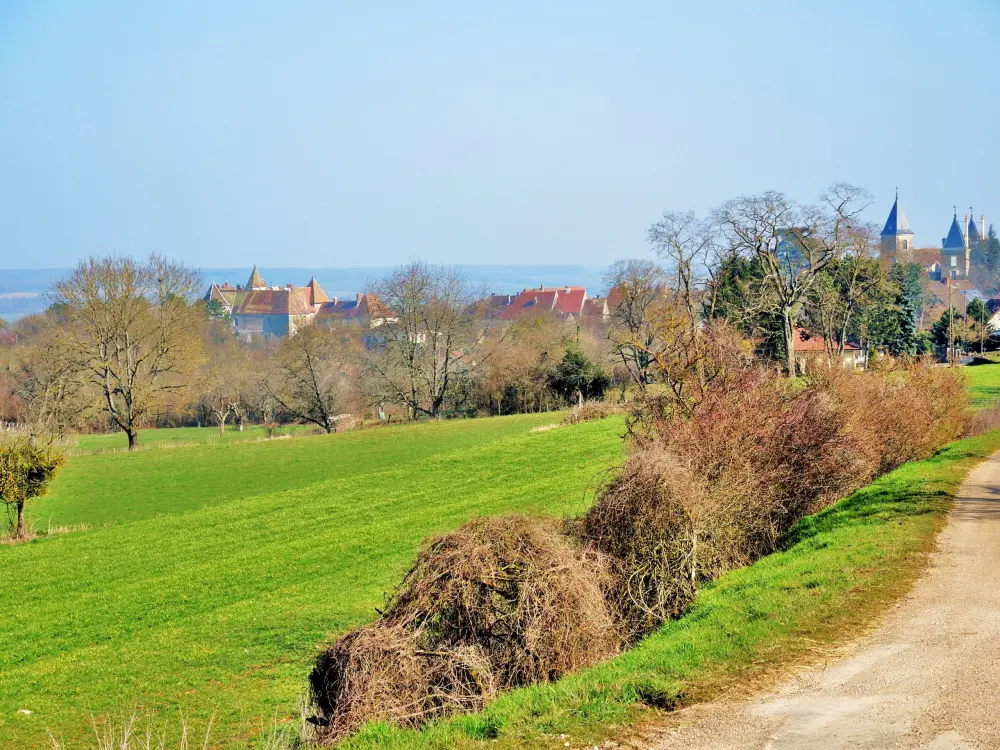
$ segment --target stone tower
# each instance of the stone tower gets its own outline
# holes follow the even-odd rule
[[[882,257],[901,262],[908,262],[912,257],[914,234],[904,213],[899,204],[897,191],[895,200],[880,237],[880,249]]]

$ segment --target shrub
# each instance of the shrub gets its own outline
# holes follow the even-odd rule
[[[608,580],[601,557],[577,546],[549,520],[506,517],[473,521],[450,533],[431,540],[423,549],[378,623],[345,636],[321,657],[310,680],[317,705],[328,724],[327,739],[334,739],[370,720],[389,717],[402,724],[424,721],[429,716],[479,705],[498,690],[557,678],[573,669],[611,656],[619,650],[622,639],[607,605],[604,585]],[[394,677],[395,662],[401,664],[399,678]]]
[[[718,367],[706,362],[705,383],[694,400],[678,390],[648,398],[635,415],[632,455],[583,518],[559,530],[554,522],[514,517],[477,520],[427,543],[378,623],[346,635],[321,657],[310,680],[328,740],[335,740],[371,719],[388,719],[410,727],[436,715],[480,706],[499,690],[554,679],[571,670],[603,659],[686,609],[699,583],[774,551],[800,517],[816,511],[903,462],[928,456],[966,429],[968,398],[962,375],[923,362],[888,365],[884,372],[864,374],[832,369],[794,383],[747,364],[738,350],[720,337]]]
[[[648,447],[634,452],[619,475],[602,494],[584,518],[581,534],[609,559],[613,583],[609,591],[609,600],[621,624],[624,638],[631,640],[684,611],[694,595],[695,583],[691,521],[703,493],[690,474],[677,466],[665,452]]]
[[[24,509],[26,504],[36,497],[44,495],[50,482],[65,459],[49,444],[45,444],[28,434],[8,434],[0,438],[0,499],[13,513],[11,524],[14,539],[27,539],[28,533],[24,519]]]

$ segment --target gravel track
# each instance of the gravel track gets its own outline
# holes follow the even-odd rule
[[[853,653],[817,671],[804,672],[770,693],[740,702],[713,702],[680,710],[652,743],[655,750],[717,750],[741,748],[794,749],[883,748],[1000,748],[1000,456],[999,452],[971,472],[959,494],[926,573],[874,633],[852,649]]]

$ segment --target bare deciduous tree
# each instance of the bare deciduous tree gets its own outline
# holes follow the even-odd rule
[[[329,433],[334,429],[333,418],[337,413],[341,371],[345,358],[336,333],[320,325],[309,325],[300,329],[294,336],[284,339],[275,352],[273,358],[274,374],[266,383],[267,391],[278,405],[294,418],[317,425]]]
[[[377,341],[365,358],[372,399],[404,405],[412,419],[422,415],[437,417],[450,397],[456,407],[472,391],[461,387],[468,377],[483,362],[478,356],[489,327],[476,304],[477,295],[458,269],[443,266],[435,267],[416,261],[397,269],[375,286],[375,295],[388,308],[381,324],[371,332]]]
[[[126,433],[130,451],[138,446],[138,429],[166,396],[187,388],[200,357],[202,315],[192,301],[199,292],[200,276],[183,265],[154,254],[144,263],[128,257],[91,258],[79,264],[70,276],[53,287],[53,301],[64,308],[72,338],[69,357],[101,395],[104,410],[119,428]]]
[[[609,310],[611,321],[608,331],[608,337],[614,351],[632,382],[643,391],[650,382],[651,350],[654,344],[651,313],[658,298],[662,295],[665,283],[663,270],[654,262],[639,260],[621,260],[612,265],[605,276],[604,281],[611,290],[617,290],[615,308]]]
[[[20,418],[35,428],[47,433],[62,435],[69,429],[80,427],[83,421],[95,410],[96,392],[74,360],[72,339],[57,316],[50,312],[40,318],[34,327],[32,338],[16,350],[16,360],[11,364],[13,392],[24,406]]]

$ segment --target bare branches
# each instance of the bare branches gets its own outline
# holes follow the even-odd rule
[[[393,313],[371,333],[377,341],[365,359],[373,400],[400,404],[406,408],[412,418],[422,415],[438,417],[447,399],[451,399],[454,407],[464,400],[466,391],[461,381],[480,364],[476,356],[488,332],[489,324],[477,314],[476,297],[467,280],[457,268],[433,267],[418,261],[398,268],[375,286],[375,295]]]
[[[145,264],[130,258],[92,258],[81,263],[69,278],[55,285],[52,296],[53,302],[65,309],[73,337],[70,358],[102,395],[104,409],[112,420],[128,435],[130,449],[136,447],[138,428],[164,396],[187,387],[187,376],[200,359],[199,315],[192,302],[200,286],[200,275],[186,267],[153,254]]]

